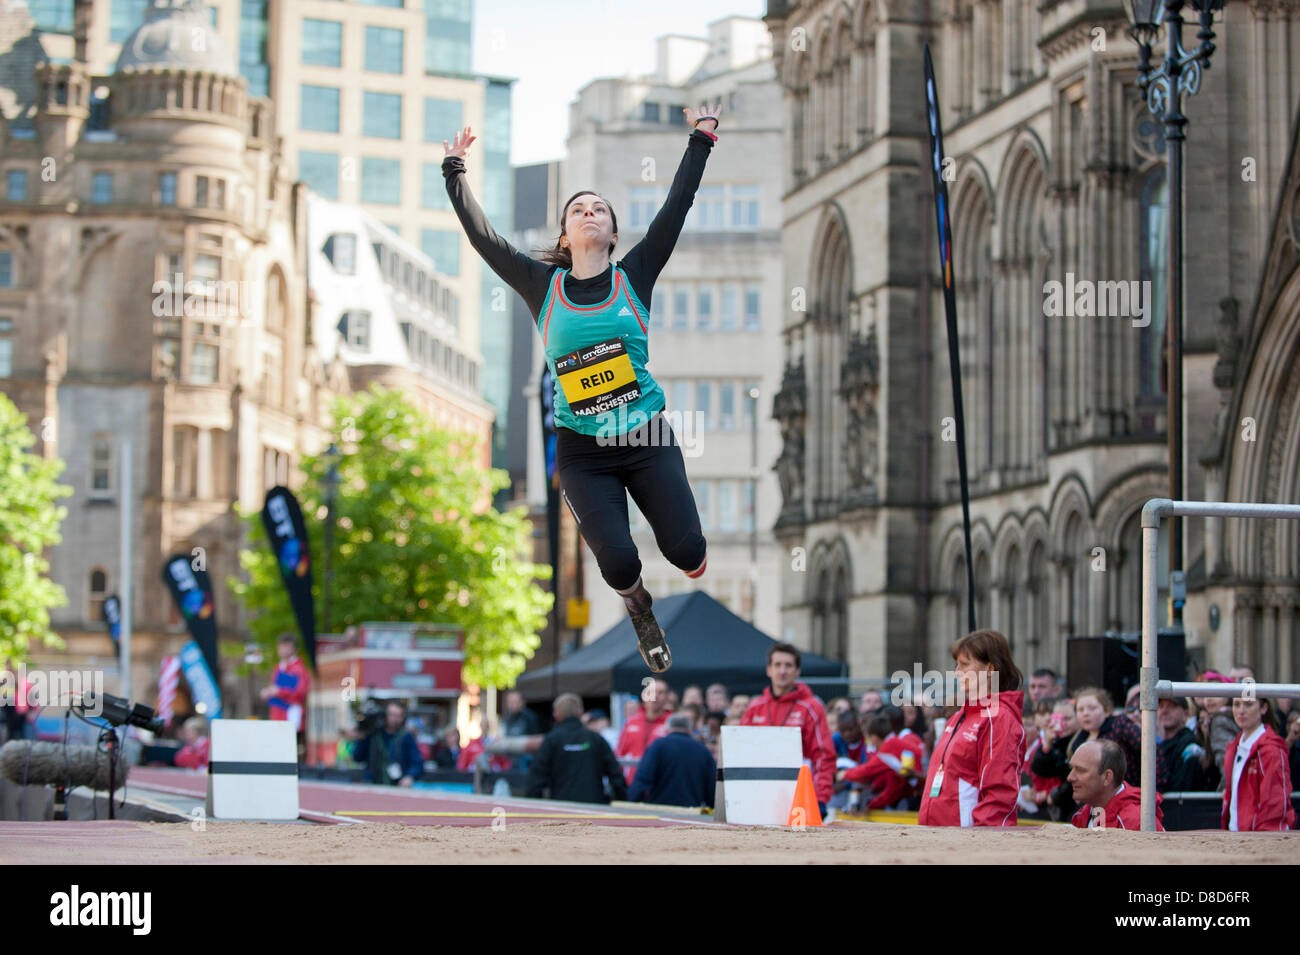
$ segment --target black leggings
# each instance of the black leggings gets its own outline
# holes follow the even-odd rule
[[[557,469],[563,495],[578,524],[581,534],[593,552],[605,581],[616,590],[628,590],[636,584],[643,568],[630,532],[626,495],[630,495],[653,529],[660,552],[674,565],[684,571],[694,571],[704,562],[706,546],[694,497],[688,481],[681,449],[666,419],[660,413],[640,428],[621,436],[597,439],[562,427],[557,429]]]

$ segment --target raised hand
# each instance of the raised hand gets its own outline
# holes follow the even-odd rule
[[[471,128],[467,126],[461,131],[456,133],[453,144],[449,145],[447,140],[443,140],[446,156],[458,157],[463,159],[467,157],[469,147],[477,138],[471,134]]]
[[[698,120],[709,119],[713,121],[713,130],[716,131],[718,124],[718,118],[722,109],[722,104],[718,103],[715,107],[710,108],[707,104],[699,109],[686,108],[682,109],[686,116],[687,125],[694,125]]]

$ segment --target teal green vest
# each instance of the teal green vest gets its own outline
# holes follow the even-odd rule
[[[604,302],[584,307],[568,301],[562,288],[568,269],[556,269],[537,321],[554,386],[555,424],[589,436],[610,436],[634,431],[666,406],[664,392],[646,369],[648,358],[648,314],[621,268],[616,264],[612,268],[610,295]]]

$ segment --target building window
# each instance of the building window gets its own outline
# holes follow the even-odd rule
[[[71,34],[74,27],[74,12],[73,3],[68,0],[27,0],[27,5],[35,27],[43,32]]]
[[[149,5],[149,0],[111,0],[109,21],[110,29],[110,43],[122,43],[143,23],[145,13]],[[71,2],[64,3],[70,9],[74,6]]]
[[[105,172],[98,172],[93,174],[92,181],[92,194],[91,201],[98,204],[107,203],[113,201],[113,174]]]
[[[460,274],[460,244],[461,235],[460,231],[423,229],[421,233],[421,250],[432,259],[436,271],[444,275],[455,276]],[[458,302],[454,309],[458,312]]]
[[[0,378],[8,378],[12,376],[12,341],[8,336],[12,331],[12,319],[5,317],[0,317],[0,335],[5,336],[0,338]]]
[[[340,274],[351,275],[355,274],[356,235],[350,233],[332,234],[326,241],[323,251],[326,257]]]
[[[686,126],[686,117],[684,111],[685,107],[684,104],[676,103],[678,104],[670,104],[669,108],[668,123],[671,125]]]
[[[711,496],[711,485],[707,482],[701,481],[694,484],[694,494],[701,522],[701,530],[710,531],[714,529],[714,523]]]
[[[362,157],[361,201],[375,204],[400,205],[401,181],[401,160]]]
[[[425,0],[424,9],[426,14],[425,61],[425,71],[466,74],[471,71],[471,33],[473,6],[472,0]]]
[[[652,123],[660,123],[660,104],[657,103],[645,102],[642,107],[642,121]]]
[[[696,411],[699,417],[700,428],[707,431],[713,429],[713,420],[711,407],[712,387],[712,381],[698,381],[696,385]]]
[[[209,203],[209,177],[205,176],[197,176],[195,190],[195,206],[199,208],[206,208]]]
[[[422,209],[448,210],[452,208],[441,169],[441,164],[427,162],[422,164]]]
[[[325,198],[338,200],[339,165],[337,153],[299,151],[299,179],[305,183],[314,191]]]
[[[239,51],[240,71],[247,81],[249,96],[265,97],[269,95],[269,68],[267,64],[267,38],[269,26],[268,0],[242,0],[240,12],[239,37]]]
[[[223,179],[215,179],[215,197],[214,208],[218,210],[224,210],[226,206],[226,181]]]
[[[177,201],[177,174],[173,172],[159,174],[159,204],[165,206],[175,206]]]
[[[732,185],[730,189],[731,227],[737,229],[756,229],[759,224],[759,185]]]
[[[674,379],[671,384],[672,403],[671,410],[684,414],[690,406],[690,381],[686,379]]]
[[[646,229],[656,213],[659,192],[658,188],[654,186],[630,186],[629,191],[630,214],[629,227],[633,229]]]
[[[189,379],[191,383],[201,385],[210,385],[217,383],[219,370],[219,348],[215,343],[199,341],[193,344],[191,359]]]
[[[403,72],[403,31],[399,29],[373,26],[365,26],[365,37],[364,69],[368,71],[399,74]]]
[[[666,288],[657,300],[652,294],[649,317],[649,327],[653,329],[661,329],[666,326],[665,309],[671,301]]]
[[[454,139],[454,134],[463,128],[463,103],[457,100],[448,100],[425,97],[424,102],[424,141],[439,144],[445,139],[450,143]]]
[[[366,5],[393,8],[402,8],[404,4],[404,0],[357,0],[362,5]]]
[[[7,287],[13,287],[15,283],[13,264],[13,256],[12,252],[0,249],[0,288]]]
[[[720,431],[734,431],[736,426],[735,403],[735,383],[730,381],[719,382],[719,410],[718,425]]]
[[[711,331],[713,327],[713,296],[711,287],[700,287],[697,292],[697,329],[701,331]]]
[[[363,92],[363,135],[377,138],[402,139],[402,94]]]
[[[301,88],[300,105],[300,130],[338,133],[340,128],[340,90],[336,88],[303,84]]]
[[[689,329],[690,323],[690,295],[689,288],[685,286],[674,286],[673,291],[674,302],[672,328],[677,331],[684,331]]]
[[[724,331],[733,331],[739,326],[739,302],[740,294],[739,287],[734,283],[724,283],[722,288],[720,316],[720,329]]]
[[[27,199],[27,172],[23,170],[9,170],[6,175],[6,197],[8,201],[22,201]]]
[[[342,24],[339,22],[305,18],[303,22],[302,51],[302,63],[306,65],[341,67]]]
[[[744,481],[742,493],[742,531],[749,534],[754,530],[755,522],[754,495],[754,484],[752,480]]]
[[[103,435],[98,435],[92,440],[91,459],[91,482],[90,493],[92,498],[102,499],[108,497],[112,490],[112,447],[110,438]]]
[[[203,282],[212,282],[219,281],[221,277],[221,257],[217,255],[199,253],[194,256],[193,278]]]
[[[352,310],[343,313],[337,327],[347,344],[354,348],[365,350],[369,349],[369,334],[370,312],[362,310]]]
[[[1147,176],[1140,195],[1141,279],[1151,282],[1148,303],[1150,323],[1140,331],[1140,397],[1148,402],[1167,394],[1164,367],[1167,309],[1167,273],[1168,259],[1167,240],[1168,192],[1164,167],[1160,166]]]
[[[717,504],[718,510],[717,523],[719,531],[726,532],[735,532],[738,526],[736,508],[736,483],[732,481],[721,481],[718,487],[718,499]]]
[[[103,604],[107,596],[107,574],[102,568],[94,568],[89,575],[89,622],[94,623],[99,623],[103,621]]]
[[[745,285],[744,300],[744,309],[743,328],[747,331],[761,331],[761,286],[756,283],[750,283]]]
[[[718,230],[725,227],[724,217],[726,206],[723,186],[719,185],[700,186],[697,192],[696,200],[688,216],[695,228],[705,230]]]

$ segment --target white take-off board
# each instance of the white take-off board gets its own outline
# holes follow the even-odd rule
[[[803,763],[801,731],[795,727],[742,726],[722,726],[721,733],[715,806],[715,817],[728,823],[784,826],[788,821],[800,767]]]
[[[297,745],[293,723],[282,721],[216,719],[210,723],[210,755],[206,810],[209,817],[215,819],[265,820],[297,820],[299,815]]]

